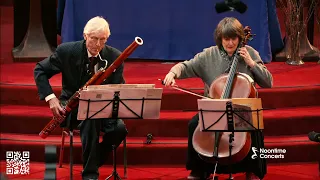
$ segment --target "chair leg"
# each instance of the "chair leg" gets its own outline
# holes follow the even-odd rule
[[[70,139],[70,180],[73,180],[73,131],[69,131]]]
[[[318,168],[319,174],[318,175],[320,178],[320,159],[318,162]],[[319,60],[319,62],[320,62],[320,61]]]
[[[127,179],[127,152],[126,141],[126,137],[123,141],[123,145],[124,157],[124,179]]]
[[[64,128],[62,131],[62,137],[60,149],[59,156],[59,168],[62,168],[63,159],[64,153],[64,146],[65,138],[66,134]]]

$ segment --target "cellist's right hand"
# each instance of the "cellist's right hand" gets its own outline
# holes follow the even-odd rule
[[[62,115],[66,114],[65,113],[65,112],[62,107],[61,108],[60,102],[57,97],[53,97],[55,98],[50,99],[48,102],[51,110],[54,116],[54,117],[58,118],[62,118]]]
[[[174,77],[175,79],[175,74],[173,72],[169,72],[166,76],[163,82],[165,86],[167,86],[171,85],[171,86],[175,85],[175,81]]]

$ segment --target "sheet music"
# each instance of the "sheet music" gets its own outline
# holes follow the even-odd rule
[[[155,84],[108,84],[104,85],[93,85],[87,86],[86,90],[102,89],[119,88],[155,88]]]
[[[89,107],[88,117],[94,116],[90,119],[105,118],[110,118],[112,111],[112,103],[109,102],[114,98],[114,94],[116,91],[120,91],[120,99],[125,105],[120,102],[119,107],[118,118],[137,118],[137,115],[141,116],[145,119],[158,119],[160,115],[161,100],[162,94],[162,88],[154,88],[154,85],[134,84],[123,84],[119,85],[99,85],[89,86],[81,92],[79,105],[78,116],[78,120],[85,120],[87,116],[87,111]],[[146,100],[151,98],[158,99],[160,100]],[[84,100],[90,100],[90,106],[88,106],[88,102]],[[100,102],[92,102],[96,100],[100,100]],[[144,103],[144,105],[142,100],[144,97]],[[110,103],[106,108],[105,106],[109,103]],[[130,108],[133,112],[129,111]],[[142,103],[144,108],[142,109]],[[126,107],[128,105],[129,109]],[[102,111],[98,113],[98,111]],[[136,99],[138,100],[131,100]]]
[[[233,115],[234,125],[235,130],[254,130],[255,128],[251,126],[253,122],[252,121],[252,116],[251,107],[247,106],[248,105],[233,104],[233,111],[235,111]]]
[[[228,129],[226,110],[226,105],[227,101],[232,102],[233,111],[237,111],[233,113],[234,129],[240,131],[246,131],[255,130],[255,128],[263,129],[263,120],[261,107],[261,98],[236,98],[232,99],[198,99],[198,111],[202,110],[202,116],[200,111],[199,116],[200,130],[203,131],[204,129],[213,130],[227,131]],[[254,111],[258,109],[260,111]],[[221,112],[215,112],[219,110]],[[242,112],[236,112],[240,110]]]
[[[200,111],[199,113],[199,117],[200,129],[202,131],[210,126],[214,123],[216,123],[215,125],[208,129],[213,130],[227,130],[227,116],[224,114],[226,109],[226,102],[231,100],[223,99],[213,99],[215,100],[209,99],[200,99],[202,100],[198,100],[198,110],[204,110],[206,111],[202,111],[202,116]],[[212,112],[209,110],[222,111],[220,112]],[[219,121],[217,120],[221,117],[222,117]]]
[[[263,115],[261,98],[233,98],[232,100],[233,104],[243,105],[251,108],[252,112],[251,113],[252,120],[252,124],[255,128],[260,129],[264,129]]]

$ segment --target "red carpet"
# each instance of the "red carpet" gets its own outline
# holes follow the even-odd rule
[[[258,89],[260,98],[262,99],[264,109],[265,141],[266,148],[287,149],[283,159],[268,159],[268,172],[265,179],[319,179],[319,168],[317,164],[320,160],[320,144],[309,141],[307,137],[308,132],[313,131],[320,132],[320,65],[313,63],[307,63],[301,66],[291,66],[284,63],[272,63],[266,65],[274,77],[274,87],[270,89]],[[57,146],[59,154],[61,139],[61,129],[57,129],[51,136],[44,140],[38,137],[38,133],[48,122],[51,118],[51,113],[46,103],[39,101],[33,78],[33,71],[34,63],[12,63],[11,50],[13,42],[12,21],[12,7],[1,7],[1,45],[0,90],[1,96],[0,111],[1,115],[0,124],[0,147],[1,172],[5,173],[5,167],[6,151],[30,151],[30,158],[31,174],[27,176],[8,176],[13,179],[43,179],[44,171],[44,147],[49,144]],[[160,118],[156,120],[125,120],[129,133],[127,141],[128,166],[128,179],[185,179],[188,173],[184,167],[186,156],[187,138],[187,128],[188,122],[195,113],[197,97],[168,88],[164,88],[161,106]],[[163,87],[158,79],[163,79],[173,64],[156,62],[131,62],[127,61],[125,67],[126,82],[130,84],[154,84],[158,87]],[[75,179],[80,179],[81,163],[81,147],[79,136],[75,135],[74,160],[76,164],[74,171]],[[199,79],[177,80],[179,86],[192,89],[197,92],[202,93],[203,84]],[[61,76],[59,75],[50,80],[56,94],[60,94],[61,88]],[[68,164],[61,169],[57,169],[58,179],[69,179]],[[118,151],[119,173],[123,176],[123,147],[121,146]],[[101,169],[101,178],[105,178],[112,170],[109,165]],[[64,164],[69,162],[68,149],[68,139],[66,137],[64,159]],[[151,144],[146,144],[146,137],[149,133],[153,134],[154,138]],[[243,174],[237,174],[235,179],[244,179]],[[111,165],[111,158],[107,164]],[[4,37],[9,37],[4,41]]]
[[[315,76],[319,71],[320,66],[314,63],[308,63],[303,66],[291,66],[280,63],[272,63],[267,65],[273,75],[275,81],[273,89],[259,89],[259,94],[262,99],[264,108],[272,108],[264,111],[265,137],[265,148],[287,149],[284,159],[268,159],[270,172],[266,175],[266,179],[283,179],[287,176],[297,176],[286,172],[278,171],[270,167],[277,166],[283,167],[283,163],[292,163],[305,167],[305,163],[316,163],[320,160],[319,144],[309,141],[306,134],[311,131],[320,131],[320,80]],[[182,171],[180,176],[159,174],[151,175],[144,174],[143,178],[156,179],[180,179],[186,176],[187,171],[182,170],[185,159],[187,143],[187,123],[196,112],[187,110],[196,110],[196,97],[172,89],[164,88],[160,118],[156,120],[125,120],[129,133],[127,145],[128,162],[129,166],[136,166],[142,169],[141,171],[149,171],[139,166],[155,166],[154,171],[159,171],[159,167],[168,168],[174,165],[180,167],[171,171]],[[33,81],[32,72],[34,64],[8,64],[2,66],[0,90],[1,94],[1,136],[0,140],[1,146],[0,160],[6,160],[5,151],[19,151],[23,150],[30,151],[30,161],[34,163],[39,162],[44,162],[44,147],[49,144],[56,145],[59,149],[61,141],[61,128],[57,130],[45,140],[39,138],[37,133],[44,127],[51,117],[51,113],[46,103],[38,101],[37,91]],[[162,78],[172,65],[155,62],[127,62],[125,71],[127,83],[155,83],[158,87],[162,87],[157,79]],[[198,92],[202,92],[202,84],[198,79],[193,80],[178,80],[179,85],[191,88]],[[79,136],[76,135],[74,147],[74,160],[75,164],[81,164],[81,147]],[[55,77],[51,82],[55,85],[56,95],[61,90],[59,77]],[[123,165],[123,146],[118,149],[118,164]],[[64,163],[69,162],[68,149],[68,137],[65,143]],[[146,136],[149,132],[155,137],[150,145],[145,144]],[[301,168],[303,178],[316,178],[304,175],[312,173],[308,168]],[[144,76],[143,67],[147,73],[153,71],[149,76]],[[143,177],[132,171],[132,176]],[[15,73],[9,69],[16,69]],[[296,76],[297,81],[291,79]],[[110,157],[108,164],[112,164]],[[239,175],[240,179],[245,177]],[[283,79],[278,81],[278,77]],[[40,173],[36,177],[40,177]]]
[[[314,180],[319,179],[318,172],[318,165],[314,163],[308,163],[296,164],[290,163],[292,164],[288,164],[268,165],[268,176],[265,177],[264,180]],[[187,180],[185,178],[188,174],[184,167],[180,166],[129,166],[127,172],[127,179],[130,180]],[[30,163],[30,174],[26,176],[27,175],[9,175],[8,177],[11,179],[44,179],[44,172],[45,168],[43,164],[39,163]],[[69,180],[69,173],[68,164],[64,164],[62,168],[57,168],[57,180]],[[100,175],[101,179],[105,179],[113,170],[111,166],[103,166],[100,171]],[[80,180],[81,178],[80,173],[83,168],[79,165],[74,166],[74,180]],[[245,180],[245,175],[240,173],[233,175],[234,180]],[[123,166],[118,166],[117,171],[122,179],[124,177],[124,173]],[[2,173],[5,169],[5,162],[0,163]],[[223,175],[218,177],[220,179],[227,178],[227,175]]]
[[[304,65],[300,66],[291,66],[286,64],[282,62],[274,62],[266,65],[273,75],[274,79],[274,87],[301,86],[320,85],[320,66],[315,62],[308,62]],[[141,83],[148,83],[160,85],[159,78],[162,79],[164,78],[166,74],[174,64],[173,63],[149,62],[143,61],[141,62],[134,62],[126,63],[125,70],[125,74],[126,82],[130,84]],[[33,74],[33,70],[35,63],[13,63],[8,64],[2,64],[0,68],[1,74],[1,83],[28,85],[34,84]],[[186,80],[177,80],[178,85],[188,88],[202,88],[203,84],[201,80],[195,79],[193,80],[190,79]],[[56,75],[58,76],[53,77],[50,81],[53,86],[61,86],[61,75]]]

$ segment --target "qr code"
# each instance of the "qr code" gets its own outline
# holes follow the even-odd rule
[[[29,151],[21,151],[23,152],[17,151],[7,151],[6,154],[6,174],[29,174],[30,172],[29,165],[29,161],[30,155]]]

